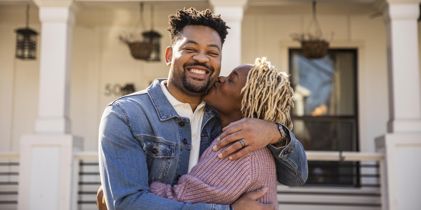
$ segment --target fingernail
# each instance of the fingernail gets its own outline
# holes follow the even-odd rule
[[[215,144],[212,148],[212,150],[216,152],[218,149],[218,148]]]
[[[220,153],[219,152],[218,157],[222,159],[222,153]]]
[[[231,156],[230,155],[229,160],[233,160],[233,157]]]
[[[218,137],[217,136],[216,141],[220,141],[220,137]]]

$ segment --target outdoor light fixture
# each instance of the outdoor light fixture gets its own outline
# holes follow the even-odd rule
[[[151,30],[142,32],[140,38],[139,35],[140,33],[136,32],[130,33],[119,37],[121,41],[125,43],[129,46],[130,52],[133,58],[141,60],[149,61],[153,61],[160,62],[160,40],[162,36],[159,32],[153,30],[153,21],[154,15],[153,11],[153,7],[151,4]],[[143,28],[143,22],[144,18],[142,18],[143,12],[143,3],[140,3],[140,19],[141,25],[136,27]]]
[[[419,5],[420,14],[419,15],[418,22],[421,22],[421,2]]]
[[[155,61],[159,62],[160,60],[160,42],[161,34],[153,30],[149,30],[151,31],[146,31],[142,33],[142,35],[145,41],[151,45],[151,51],[148,58],[147,57],[147,61]]]
[[[37,46],[36,40],[38,33],[34,30],[30,28],[29,29],[28,23],[29,25],[29,5],[27,5],[26,8],[26,27],[24,28],[19,28],[15,30],[16,34],[16,52],[15,57],[19,59],[28,60],[26,59],[31,60],[36,59],[36,44]]]

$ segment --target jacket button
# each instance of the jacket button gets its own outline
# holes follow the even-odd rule
[[[183,121],[179,121],[178,123],[180,127],[181,127],[185,126],[185,122]]]
[[[183,144],[186,144],[184,145],[188,144],[188,142],[186,138],[183,138],[182,140]]]
[[[151,151],[151,153],[156,155],[157,153],[158,155],[158,149],[156,148],[152,148]]]

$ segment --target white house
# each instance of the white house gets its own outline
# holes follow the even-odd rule
[[[162,36],[160,49],[162,53],[170,41],[166,30],[168,15],[183,7],[210,8],[221,14],[231,28],[223,50],[222,74],[227,75],[233,67],[241,63],[252,63],[256,57],[265,56],[283,71],[290,72],[297,95],[295,131],[306,147],[311,165],[308,185],[296,188],[279,186],[279,204],[281,209],[362,209],[421,210],[421,163],[421,122],[420,9],[420,0],[318,0],[316,14],[324,35],[330,43],[329,57],[315,61],[301,57],[300,44],[291,38],[291,34],[312,31],[312,0],[80,0],[0,0],[0,209],[44,209],[48,210],[95,209],[93,193],[98,185],[96,161],[98,123],[104,107],[121,94],[120,87],[132,83],[137,90],[145,88],[153,79],[167,76],[168,69],[164,62],[150,62],[133,59],[127,46],[119,40],[119,35],[151,29],[151,24]],[[30,5],[29,26],[38,32],[36,60],[23,60],[15,57],[16,29],[25,26],[26,5]],[[143,13],[139,13],[139,1],[144,3]],[[309,69],[324,71],[317,73]]]

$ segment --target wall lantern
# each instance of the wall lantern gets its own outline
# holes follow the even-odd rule
[[[419,15],[418,22],[421,22],[421,3],[419,4],[419,8],[420,14]]]
[[[138,32],[134,32],[127,35],[122,35],[119,37],[121,41],[128,45],[131,54],[133,58],[140,60],[159,62],[160,60],[160,44],[161,34],[153,30],[153,7],[151,4],[151,30],[142,32],[140,38]],[[141,23],[139,28],[143,28],[143,22],[144,18],[142,18],[143,14],[143,3],[140,3],[140,15]]]
[[[16,34],[16,52],[15,57],[19,59],[28,60],[26,59],[31,60],[36,59],[36,47],[37,45],[36,40],[38,33],[34,30],[30,28],[29,29],[28,23],[29,25],[29,5],[27,5],[26,8],[26,27],[24,28],[19,28],[15,30]]]
[[[153,30],[149,30],[151,31],[146,31],[142,33],[143,39],[144,37],[145,42],[150,43],[151,47],[151,51],[147,60],[148,61],[155,61],[159,62],[160,60],[160,42],[161,34]]]

